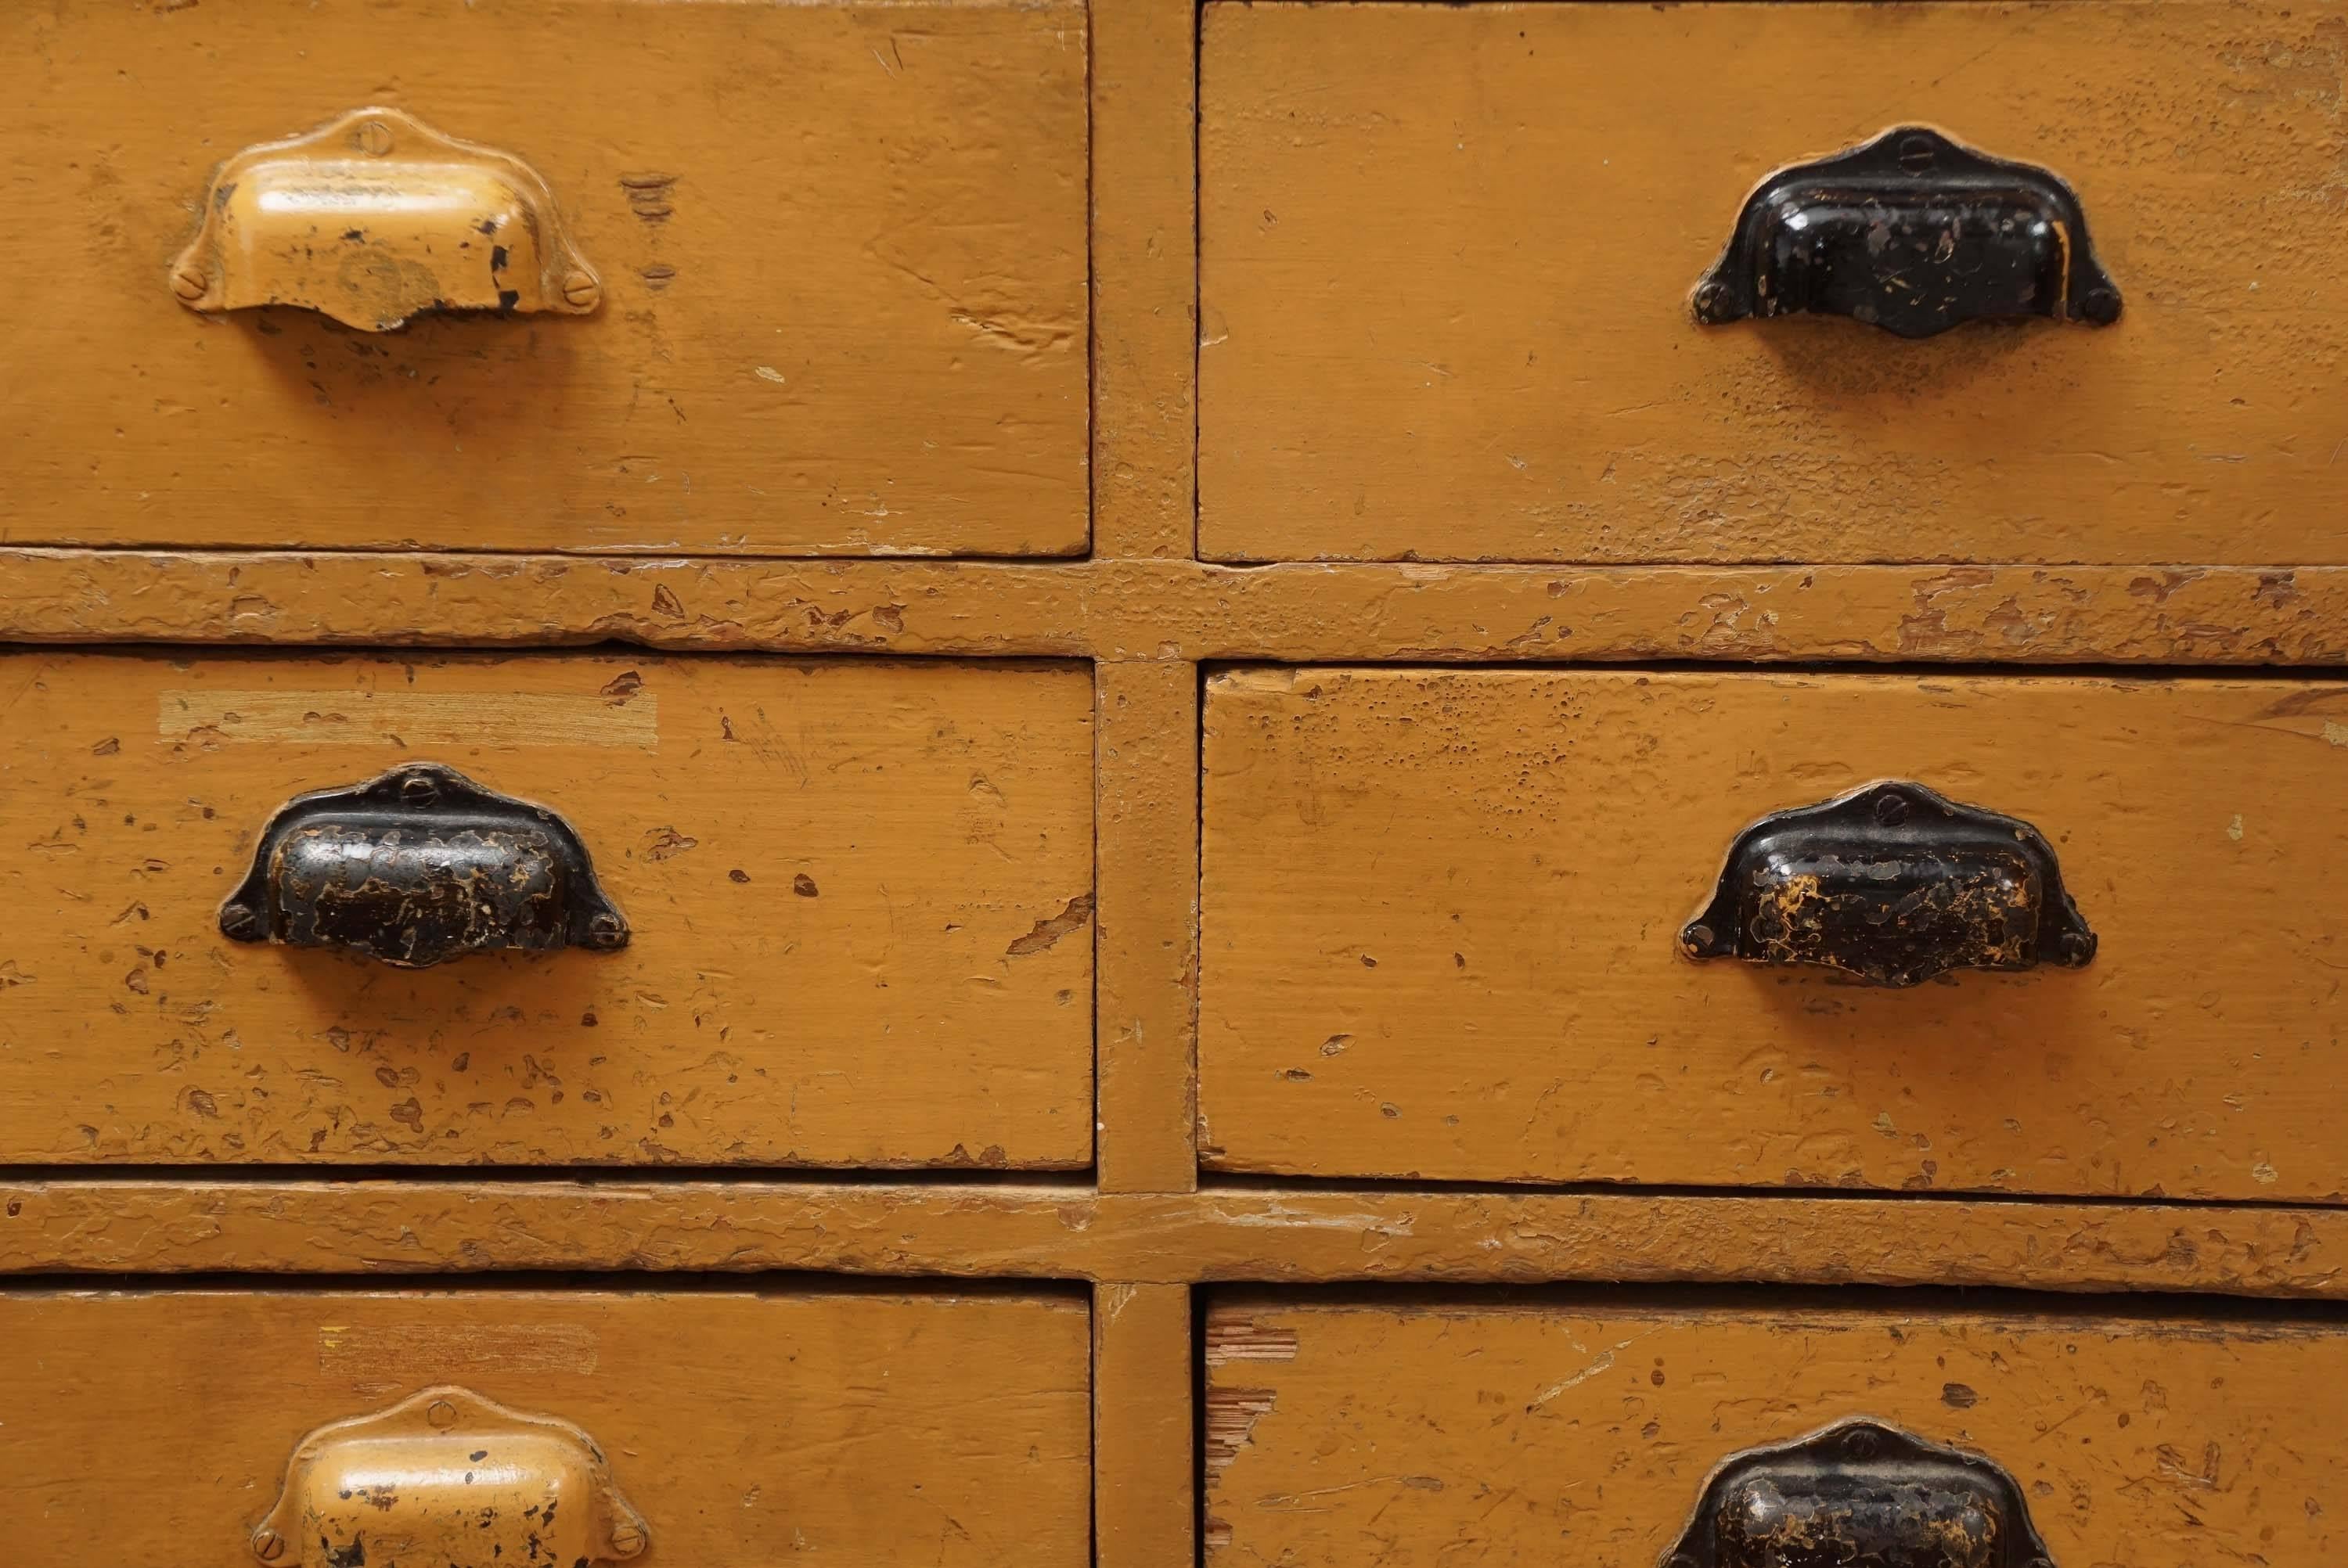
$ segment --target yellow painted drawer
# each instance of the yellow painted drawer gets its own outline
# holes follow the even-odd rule
[[[2348,354],[2348,283],[2332,260],[2343,198],[2343,20],[2334,7],[2182,0],[2057,0],[2057,4],[1239,5],[1206,6],[1201,75],[1200,548],[1208,557],[1621,562],[1933,561],[2279,563],[2348,561],[2348,477],[2331,406]],[[1697,326],[1690,300],[1763,179],[1912,124],[2066,180],[2125,306],[2114,326],[1987,321],[1914,342],[1834,315]]]
[[[2331,891],[2348,873],[2348,683],[2302,681],[1304,668],[1229,671],[1210,680],[1206,701],[1200,1074],[1202,1157],[1211,1169],[1312,1176],[1745,1186],[1788,1184],[2093,1195],[2336,1201],[2348,1190],[2348,1076],[2341,1073],[2348,914]],[[1750,936],[1756,916],[1709,909],[1747,825],[1881,782],[1917,783],[2041,836],[2085,928],[2073,950],[2052,889],[2038,894],[2036,967],[1864,972],[1683,952],[1699,923]],[[1918,925],[1931,955],[1964,964],[1997,957]],[[1756,958],[1802,958],[1806,950],[1756,938]],[[1911,853],[1941,856],[1954,825]]]
[[[1807,1307],[1757,1295],[1711,1307],[1561,1294],[1466,1302],[1223,1297],[1211,1307],[1205,1332],[1205,1563],[1431,1568],[1564,1559],[1612,1568],[1684,1561],[1696,1568],[1852,1561],[1943,1565],[2180,1568],[2238,1551],[2274,1568],[2320,1568],[2348,1544],[2333,1466],[2338,1390],[2348,1384],[2348,1334],[2337,1318],[2200,1316],[2168,1323],[2130,1310],[2045,1304],[1952,1307],[1941,1299]],[[1853,1557],[1850,1513],[1887,1498],[1876,1553]],[[1888,1490],[1904,1460],[1952,1487]],[[1842,1478],[1848,1512],[1819,1508],[1818,1472]],[[1782,1450],[1828,1427],[1840,1428],[1807,1455]],[[1943,1454],[1903,1452],[1906,1439]]]
[[[20,652],[0,663],[11,743],[0,753],[0,899],[12,913],[0,972],[0,1163],[486,1162],[1067,1168],[1087,1164],[1091,1148],[1092,683],[1080,665],[575,656],[381,658]],[[555,815],[575,833],[629,938],[621,949],[484,950],[405,968],[353,951],[367,933],[335,927],[337,947],[231,940],[221,911],[252,870],[273,813],[304,792],[344,789],[427,761]],[[298,935],[277,918],[306,884],[271,876],[252,904],[260,934]],[[494,865],[528,869],[520,849]]]
[[[0,1449],[30,1517],[11,1556],[29,1568],[100,1562],[278,1568],[495,1568],[779,1563],[804,1553],[857,1562],[1081,1568],[1089,1560],[1088,1314],[1073,1296],[838,1292],[796,1287],[769,1289],[9,1292],[0,1296],[0,1326],[12,1349],[0,1374]]]
[[[861,4],[622,0],[137,5],[71,1],[6,10],[0,53],[19,65],[0,118],[20,220],[0,236],[0,263],[17,292],[0,328],[0,518],[12,542],[864,554],[1068,554],[1087,540],[1086,13],[1082,2]],[[206,208],[237,227],[225,261],[184,286],[232,298],[231,264],[254,298],[294,298],[302,278],[346,302],[355,280],[404,275],[417,298],[528,296],[512,313],[421,313],[398,331],[363,331],[291,304],[199,314],[176,297],[175,272]],[[519,159],[544,188],[533,216],[503,211],[530,179],[454,179],[406,163],[428,131]],[[219,169],[247,149],[338,126],[292,173]],[[525,263],[569,243],[596,285],[588,314],[570,313],[564,261],[543,280]],[[310,176],[328,158],[358,170],[330,188]]]

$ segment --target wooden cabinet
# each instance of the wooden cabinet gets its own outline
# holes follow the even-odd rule
[[[1201,63],[1200,545],[1213,559],[1595,562],[2342,562],[2347,479],[2322,411],[2348,345],[2348,289],[2328,260],[2343,132],[2336,109],[2339,15],[2328,7],[2081,2],[2058,5],[1208,5]],[[2039,261],[2091,244],[2122,302],[2116,322],[2000,320],[1917,341],[1831,314],[1701,325],[1693,301],[1766,178],[1896,131],[1890,159],[1932,159],[1930,136],[2046,172],[2076,198],[2069,214],[1991,201],[1936,216],[1928,243],[1868,282],[1875,301],[1945,265],[1956,289],[2010,261],[1997,226],[2045,224]],[[2009,186],[2012,172],[1968,173],[1941,153],[1957,189]],[[2003,302],[2019,312],[2048,306],[2061,288],[2046,281]],[[1894,211],[1864,197],[1837,210],[1876,213],[1888,241]],[[1777,236],[1802,255],[1815,233]]]
[[[0,16],[10,220],[0,248],[0,1450],[23,1507],[0,1563],[289,1568],[1401,1568],[1557,1562],[1641,1568],[2312,1568],[2341,1555],[2335,1435],[2348,1407],[2348,471],[2341,417],[2348,22],[2336,0],[1341,4],[1166,0],[50,0]]]

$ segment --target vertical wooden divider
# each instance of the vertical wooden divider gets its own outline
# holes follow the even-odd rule
[[[1091,0],[1093,367],[1093,559],[1189,559],[1195,549],[1196,170],[1197,0]],[[1164,647],[1097,664],[1096,1181],[1103,1193],[1187,1193],[1195,1190],[1195,965],[1200,724],[1198,668]],[[1093,1295],[1096,1568],[1194,1568],[1197,1553],[1190,1290],[1181,1284],[1100,1283]]]
[[[1093,553],[1096,559],[1189,558],[1194,554],[1196,301],[1196,6],[1193,0],[1091,0],[1092,34]]]
[[[1187,662],[1104,661],[1097,666],[1097,963],[1096,1159],[1099,1188],[1105,1193],[1185,1193],[1196,1190],[1195,1083],[1195,1006],[1200,712],[1197,667]]]
[[[1189,1289],[1179,1284],[1101,1284],[1093,1293],[1094,1504],[1096,1568],[1194,1568],[1197,1554],[1194,1449],[1192,1319]]]

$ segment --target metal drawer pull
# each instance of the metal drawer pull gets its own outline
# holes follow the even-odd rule
[[[2080,202],[2065,183],[2046,169],[1979,154],[1923,126],[1890,129],[1862,146],[1772,175],[1746,200],[1724,253],[1691,296],[1694,314],[1704,325],[1805,313],[1845,315],[1907,338],[1928,337],[1975,319],[2036,316],[2108,326],[2121,314],[2120,292],[2096,259]]]
[[[2030,1520],[2022,1491],[2005,1470],[1985,1458],[1931,1444],[1909,1433],[1868,1419],[1836,1424],[1798,1440],[1735,1455],[1711,1475],[1684,1534],[1663,1559],[1663,1568],[2053,1568],[2049,1553]]]
[[[1884,781],[1822,804],[1774,814],[1746,828],[1734,842],[1709,905],[1682,932],[1682,950],[1695,960],[1727,958],[1768,964],[1810,964],[1839,970],[1873,985],[1907,988],[1960,968],[2023,971],[2043,963],[2078,968],[2093,959],[2098,941],[2065,890],[2055,853],[2043,835],[2024,822],[1954,802],[1917,783]]]
[[[510,949],[544,950],[573,946],[608,952],[628,944],[628,923],[597,884],[586,847],[576,832],[553,811],[483,789],[448,766],[417,763],[391,771],[362,785],[301,795],[281,808],[262,831],[250,873],[220,910],[221,929],[234,940],[346,948],[401,968],[423,968],[465,954]]]
[[[307,135],[246,149],[220,166],[203,203],[200,231],[171,267],[170,289],[190,308],[207,313],[269,304],[306,307],[363,332],[388,332],[425,311],[592,313],[601,297],[599,278],[565,236],[546,181],[518,158],[443,135],[397,109],[357,109]]]
[[[350,1568],[361,1564],[429,1564],[431,1568],[572,1568],[634,1558],[649,1544],[645,1522],[617,1491],[602,1451],[582,1429],[553,1417],[514,1411],[461,1387],[427,1389],[383,1411],[323,1425],[303,1440],[291,1458],[280,1498],[250,1539],[254,1556],[279,1568]]]

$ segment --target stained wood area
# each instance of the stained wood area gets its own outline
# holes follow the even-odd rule
[[[1206,703],[1200,1051],[1201,1148],[1210,1169],[1320,1177],[1859,1187],[2108,1196],[2335,1202],[2348,1186],[2348,1081],[2338,1071],[2348,932],[2325,888],[2348,872],[2348,684],[2293,681],[1311,668],[1228,671],[1210,681]],[[1731,843],[1749,823],[1886,778],[1912,780],[2037,828],[2101,946],[2085,968],[1956,973],[1909,990],[1870,989],[1830,970],[1684,958],[1681,928],[1711,897]]]
[[[0,894],[15,913],[0,971],[0,1158],[21,1163],[669,1163],[1055,1169],[1086,1165],[1092,1147],[1092,685],[1082,666],[557,655],[410,659],[21,653],[0,662]],[[483,785],[552,809],[577,829],[633,935],[622,952],[491,953],[407,971],[345,953],[229,941],[216,915],[273,813],[298,793],[354,784],[414,760],[443,762]]]
[[[1201,553],[1223,559],[2308,563],[2348,560],[2339,517],[2348,487],[2325,397],[2348,352],[2348,285],[2333,259],[2348,128],[2342,112],[2343,19],[2332,6],[2083,0],[2054,5],[1208,5],[1201,53],[1200,498]],[[1913,343],[1838,316],[1697,326],[1687,302],[1763,178],[1916,122],[2069,183],[2127,308],[2113,327],[1994,320]]]
[[[0,1451],[43,1523],[11,1552],[28,1566],[117,1560],[242,1568],[297,1443],[314,1427],[382,1409],[421,1389],[457,1383],[510,1407],[572,1422],[602,1448],[617,1487],[645,1520],[652,1562],[747,1565],[818,1553],[859,1561],[991,1565],[1013,1560],[1066,1568],[1089,1563],[1088,1314],[1078,1297],[770,1289],[749,1290],[324,1291],[22,1291],[0,1295],[0,1331],[13,1349],[0,1371]]]

